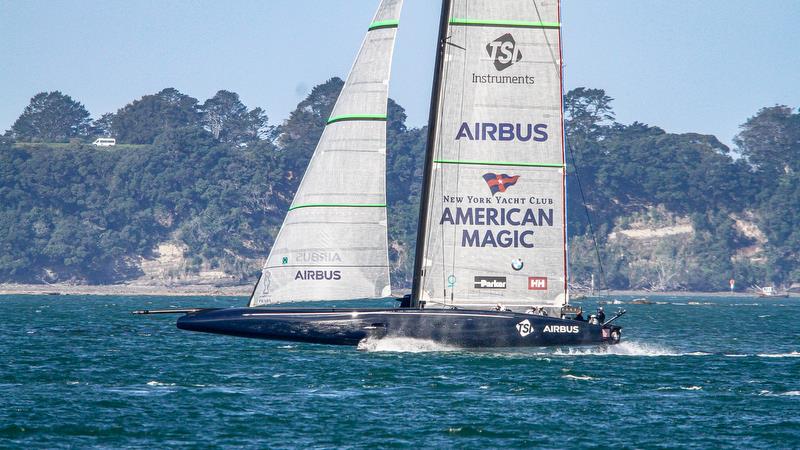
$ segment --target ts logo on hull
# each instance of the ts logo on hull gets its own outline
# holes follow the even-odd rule
[[[521,336],[524,337],[532,333],[533,333],[534,329],[528,319],[526,319],[516,325],[516,328]]]
[[[494,61],[494,65],[497,71],[502,71],[514,64],[522,59],[522,54],[516,47],[516,43],[510,32],[501,36],[495,40],[487,44],[486,49],[489,55]]]

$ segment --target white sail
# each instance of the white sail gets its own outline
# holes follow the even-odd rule
[[[388,86],[392,57],[402,0],[382,0],[326,126],[262,271],[261,276],[250,300],[250,306],[302,300],[333,300],[384,297],[390,295],[387,231],[385,176]]]
[[[427,203],[423,205],[423,240],[416,256],[420,259],[415,298],[426,301],[428,306],[449,305],[486,309],[499,303],[516,310],[533,305],[560,306],[567,302],[565,228],[565,193],[559,7],[557,0],[452,0],[447,15],[447,30],[435,108],[434,129],[428,173]]]

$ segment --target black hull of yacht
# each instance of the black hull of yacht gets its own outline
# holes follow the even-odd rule
[[[254,338],[338,345],[355,345],[367,338],[397,337],[429,340],[447,345],[468,348],[495,347],[526,347],[613,344],[619,341],[621,327],[613,325],[603,326],[580,321],[509,312],[463,310],[398,308],[394,309],[276,309],[254,308],[224,308],[192,311],[178,319],[176,327],[186,330]]]

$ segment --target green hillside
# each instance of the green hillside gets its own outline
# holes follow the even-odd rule
[[[0,142],[0,282],[40,283],[62,281],[102,284],[149,278],[150,282],[177,282],[204,277],[230,283],[253,281],[279,227],[343,82],[335,78],[315,87],[283,123],[271,126],[261,108],[247,109],[235,93],[223,91],[202,103],[171,88],[141,98],[92,122],[81,104],[58,92],[38,94]],[[580,88],[566,95],[571,280],[576,286],[587,285],[592,272],[602,280],[588,223],[592,220],[609,288],[722,290],[733,276],[740,288],[763,283],[791,284],[800,278],[800,112],[781,106],[766,107],[744,122],[733,150],[711,136],[692,133],[672,134],[642,123],[616,124],[610,98],[601,90]],[[388,185],[390,249],[395,287],[408,287],[412,265],[426,129],[406,128],[403,108],[390,100],[388,128]],[[120,145],[101,149],[88,144],[97,136],[115,136]]]

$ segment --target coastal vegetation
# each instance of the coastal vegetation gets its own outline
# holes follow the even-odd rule
[[[342,85],[341,79],[333,78],[315,87],[282,124],[271,124],[261,108],[248,109],[235,93],[223,90],[203,102],[170,88],[145,96],[93,121],[82,104],[59,91],[38,93],[0,140],[0,282],[50,283],[60,281],[97,284],[126,282],[142,276],[143,262],[157,258],[160,244],[171,243],[183,249],[183,273],[213,270],[227,275],[231,283],[253,281],[287,210]],[[800,112],[784,106],[765,107],[744,121],[731,149],[712,136],[693,133],[674,134],[640,122],[616,123],[611,98],[601,89],[578,88],[565,96],[568,174],[571,282],[585,287],[593,273],[600,288],[668,290],[723,290],[734,277],[738,290],[754,284],[792,284],[800,279]],[[408,127],[403,107],[389,100],[387,157],[390,249],[395,287],[407,287],[410,282],[427,129]],[[101,148],[90,144],[96,137],[114,137],[119,145]]]

